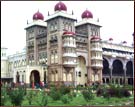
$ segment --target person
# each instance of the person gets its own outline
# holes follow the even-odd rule
[[[43,84],[40,80],[40,88],[42,89],[43,88]]]

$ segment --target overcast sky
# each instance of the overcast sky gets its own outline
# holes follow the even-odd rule
[[[81,21],[81,15],[83,11],[87,9],[91,11],[93,14],[93,18],[96,20],[98,18],[103,27],[101,29],[101,37],[103,40],[107,40],[111,37],[113,38],[115,43],[119,43],[122,41],[127,41],[128,45],[132,44],[133,39],[132,34],[134,31],[134,1],[83,1],[64,1],[62,2],[66,4],[68,13],[72,13],[72,9],[74,12],[74,14],[78,21]],[[3,47],[7,47],[10,54],[16,53],[16,51],[21,51],[24,47],[26,44],[26,31],[23,29],[25,28],[27,24],[27,19],[29,23],[33,21],[32,20],[33,14],[39,10],[44,16],[44,19],[46,19],[49,11],[50,15],[54,13],[54,7],[57,2],[58,4],[58,1],[2,1],[1,4],[1,46]]]

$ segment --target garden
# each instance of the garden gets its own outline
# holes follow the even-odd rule
[[[134,106],[134,101],[133,86],[123,85],[124,86],[118,85],[108,84],[110,85],[96,85],[84,87],[78,86],[77,87],[61,85],[56,85],[58,86],[53,85],[49,88],[41,89],[29,89],[25,87],[19,86],[15,88],[13,88],[2,86],[1,89],[1,106],[91,106],[89,105],[94,106]]]

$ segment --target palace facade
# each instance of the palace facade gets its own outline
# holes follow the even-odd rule
[[[86,9],[81,15],[82,19],[79,23],[74,16],[73,11],[70,15],[67,11],[67,6],[62,2],[60,2],[55,5],[54,10],[54,14],[48,14],[48,18],[44,19],[43,14],[38,11],[33,15],[33,22],[27,24],[26,29],[25,27],[26,33],[26,49],[24,52],[15,54],[8,57],[8,68],[7,72],[10,72],[12,78],[14,82],[18,82],[22,81],[29,84],[33,82],[38,83],[43,80],[46,83],[52,83],[63,82],[68,85],[72,84],[73,85],[83,85],[87,83],[91,85],[96,82],[103,83],[129,84],[133,85],[133,61],[134,51],[133,46],[127,46],[125,41],[119,44],[113,43],[113,38],[111,38],[107,41],[102,40],[100,36],[100,28],[102,27],[99,22],[99,20],[94,20],[92,12]],[[0,71],[5,72],[5,69]]]

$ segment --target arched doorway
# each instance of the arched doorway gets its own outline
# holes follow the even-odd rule
[[[114,78],[114,83],[119,84],[125,83],[124,82],[124,80],[122,80],[120,79],[124,77],[124,74],[123,66],[122,62],[120,60],[116,59],[113,63],[112,77],[113,78],[114,76],[115,80]],[[122,82],[122,81],[123,81],[123,82]]]
[[[76,74],[77,78],[77,84],[84,85],[87,81],[87,75],[86,62],[85,58],[82,56],[78,56],[78,60],[77,58],[78,62],[77,67],[77,72],[76,70],[77,74],[76,72],[77,76]]]
[[[132,61],[128,61],[126,65],[126,77],[128,80],[128,84],[133,85],[133,65]]]
[[[34,82],[35,84],[38,83],[39,85],[40,81],[40,75],[39,71],[35,70],[33,70],[30,75],[30,83]]]

